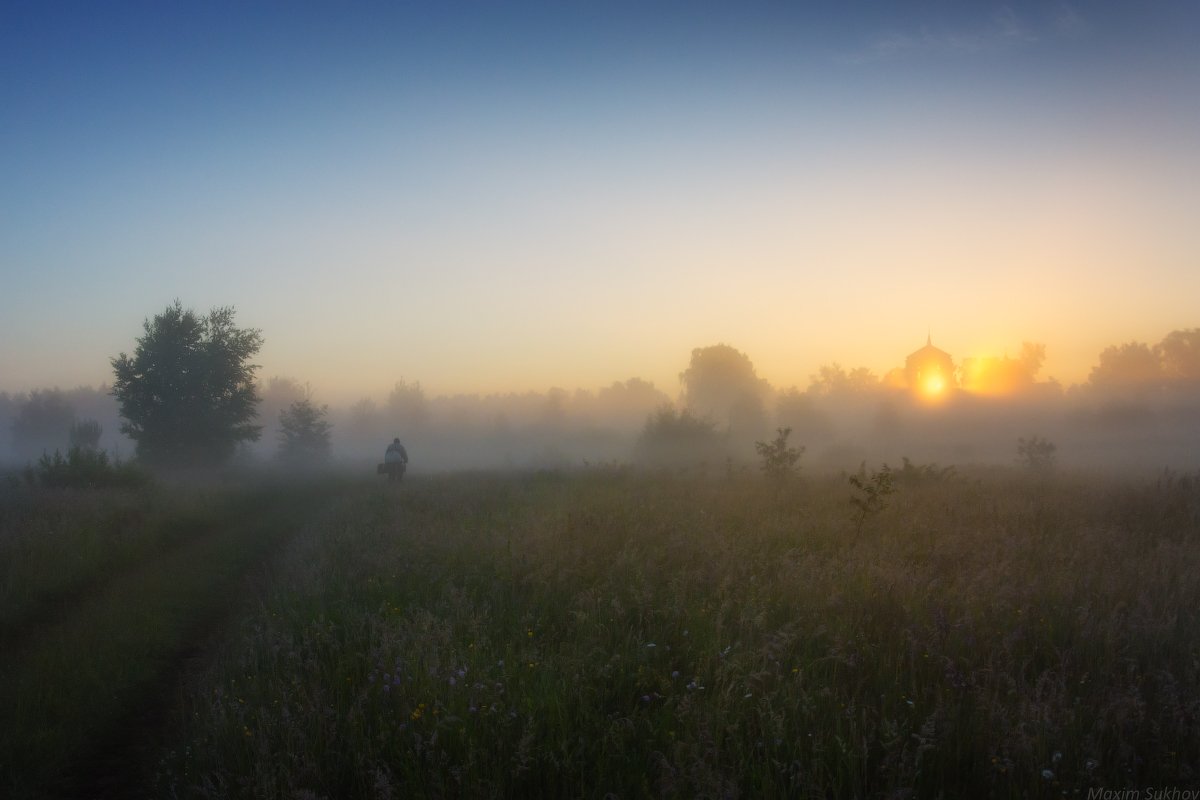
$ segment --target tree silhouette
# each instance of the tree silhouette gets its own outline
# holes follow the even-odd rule
[[[204,317],[176,302],[151,320],[145,321],[133,357],[123,353],[111,360],[115,375],[113,389],[124,421],[121,428],[136,444],[138,459],[151,464],[170,467],[219,465],[229,459],[240,442],[257,440],[261,428],[253,424],[258,398],[254,376],[257,366],[248,362],[263,346],[260,330],[236,328],[233,307],[216,308]]]
[[[13,446],[18,457],[24,460],[36,458],[46,451],[67,447],[71,427],[75,421],[75,413],[64,392],[58,389],[33,390],[19,407],[11,428]]]
[[[1163,374],[1168,380],[1191,383],[1200,382],[1200,328],[1177,330],[1170,332],[1154,349],[1155,354],[1159,359]]]
[[[567,408],[569,396],[565,389],[558,387],[552,387],[547,392],[542,402],[538,417],[539,423],[552,428],[561,427],[566,423],[567,415]]]
[[[694,414],[714,420],[718,425],[726,425],[738,432],[759,435],[766,426],[763,398],[768,394],[770,388],[766,381],[757,376],[753,364],[745,354],[728,345],[718,345],[693,349],[689,366],[679,377],[684,389],[683,396],[684,406]]]
[[[777,426],[790,429],[796,434],[798,440],[810,443],[828,440],[833,434],[833,423],[828,413],[818,407],[813,395],[792,387],[779,393],[775,403],[775,420]]]
[[[1140,342],[1132,342],[1119,346],[1110,346],[1100,353],[1098,365],[1093,368],[1089,376],[1089,382],[1094,387],[1107,390],[1132,389],[1140,389],[1160,384],[1163,376],[1159,359],[1148,345]]]
[[[85,419],[72,424],[69,430],[68,442],[70,450],[78,448],[83,450],[94,451],[99,450],[99,444],[103,429],[97,420]]]
[[[1007,356],[992,356],[968,357],[962,361],[960,385],[969,392],[991,395],[1004,395],[1025,393],[1035,388],[1037,375],[1041,370],[1046,354],[1045,344],[1026,341],[1022,343],[1019,355],[1015,358]]]
[[[4,391],[0,391],[0,431],[5,431],[11,436],[11,428],[21,401],[21,395],[14,396]],[[0,464],[9,457],[8,446],[10,436],[5,436],[0,441]]]
[[[881,386],[880,380],[870,369],[863,367],[854,368],[847,372],[839,363],[834,363],[819,366],[817,374],[810,376],[811,383],[808,391],[815,395],[830,397],[853,395],[868,395],[879,390]]]
[[[637,377],[633,377],[623,382],[619,381],[597,391],[594,403],[597,415],[627,424],[639,423],[656,409],[670,402],[669,398],[655,387],[653,383]]]
[[[788,439],[792,431],[787,427],[778,429],[775,439],[769,442],[757,441],[755,447],[760,459],[760,468],[769,480],[781,485],[798,473],[798,463],[805,450],[804,446],[796,447],[789,446]]]
[[[725,456],[724,439],[715,429],[714,424],[709,420],[695,416],[687,409],[678,412],[672,405],[665,405],[648,417],[638,442],[638,452],[640,460],[658,466],[691,464],[718,461]]]
[[[309,395],[292,403],[289,407],[279,413],[280,441],[278,456],[280,460],[294,465],[311,466],[322,464],[330,460],[332,424],[327,420],[328,406],[317,406]]]
[[[1018,358],[1030,382],[1035,380],[1044,363],[1046,355],[1046,345],[1042,343],[1026,342],[1022,343]]]
[[[386,406],[386,414],[387,422],[400,429],[409,431],[424,428],[429,416],[429,403],[419,381],[409,382],[401,378],[388,395]]]
[[[280,434],[279,421],[281,412],[285,411],[295,402],[309,397],[310,391],[308,386],[293,378],[284,376],[275,376],[264,382],[259,382],[257,392],[259,396],[258,417],[262,424],[261,439],[264,443],[264,449],[270,446],[265,443],[277,443]]]

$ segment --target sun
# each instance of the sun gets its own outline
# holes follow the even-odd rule
[[[935,372],[924,377],[920,384],[920,394],[928,401],[936,401],[941,399],[946,389],[946,382],[944,378],[940,373]]]

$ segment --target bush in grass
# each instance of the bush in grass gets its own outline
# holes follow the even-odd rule
[[[678,412],[674,407],[668,405],[662,407],[648,418],[638,442],[639,460],[652,466],[684,466],[722,462],[727,454],[725,437],[718,433],[714,423],[707,419],[694,415],[688,408]]]
[[[111,463],[105,451],[77,446],[69,448],[66,457],[57,449],[52,455],[44,453],[35,466],[27,468],[25,474],[28,483],[50,488],[84,488],[131,487],[145,484],[148,479],[146,474],[134,465],[126,463]]]
[[[932,483],[942,483],[955,477],[956,470],[955,466],[940,467],[937,463],[921,464],[914,463],[907,457],[902,457],[902,468],[892,473],[895,482],[910,485],[920,485]]]
[[[788,445],[788,438],[791,433],[791,428],[778,428],[775,440],[768,442],[759,441],[754,444],[760,459],[760,468],[767,477],[774,482],[781,484],[798,474],[798,463],[805,450],[804,446],[798,447],[792,447]]]
[[[1029,439],[1019,438],[1017,447],[1018,463],[1031,471],[1042,473],[1051,471],[1055,463],[1056,446],[1047,439],[1034,435]]]
[[[855,517],[856,530],[860,534],[867,517],[876,515],[887,506],[886,497],[894,493],[893,475],[889,466],[885,464],[877,471],[873,471],[868,475],[864,462],[857,473],[849,476],[848,481],[855,490],[850,499],[851,504],[856,508]]]

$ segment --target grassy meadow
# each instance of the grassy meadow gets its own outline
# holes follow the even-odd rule
[[[899,470],[885,506],[860,518],[845,475],[812,476],[778,487],[755,474],[685,475],[598,468],[571,472],[411,477],[398,487],[363,480],[288,486],[77,492],[9,488],[0,507],[0,679],[0,790],[17,797],[105,795],[198,798],[682,797],[943,798],[1087,797],[1089,788],[1191,787],[1200,780],[1200,479],[1171,475],[1145,480],[998,470]]]

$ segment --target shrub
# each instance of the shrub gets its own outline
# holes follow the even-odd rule
[[[707,419],[696,416],[686,408],[679,412],[670,405],[661,408],[648,418],[638,443],[639,460],[655,466],[666,466],[705,463],[719,463],[725,456],[725,439],[716,431],[714,423]]]
[[[798,463],[805,450],[803,446],[797,448],[788,446],[788,438],[791,433],[791,428],[777,428],[777,436],[771,443],[759,441],[754,444],[761,461],[760,468],[769,479],[781,484],[798,473]]]
[[[110,463],[106,451],[74,446],[69,449],[65,457],[57,449],[52,455],[44,453],[36,465],[26,469],[25,476],[28,483],[50,488],[97,488],[122,486],[127,487],[142,485],[148,481],[148,476],[134,465],[126,463]]]
[[[1018,463],[1031,471],[1040,472],[1047,472],[1054,469],[1056,446],[1050,441],[1034,434],[1030,439],[1019,438],[1017,447]]]
[[[898,483],[913,485],[944,482],[954,477],[956,470],[954,466],[940,467],[937,463],[923,464],[915,464],[907,457],[902,457],[902,469],[892,472],[894,480]]]
[[[869,476],[866,471],[864,462],[857,473],[849,476],[848,480],[855,490],[850,499],[851,504],[857,509],[855,514],[856,532],[860,534],[867,517],[876,515],[886,507],[886,497],[894,493],[893,477],[891,469],[886,463],[877,471],[872,471]]]

